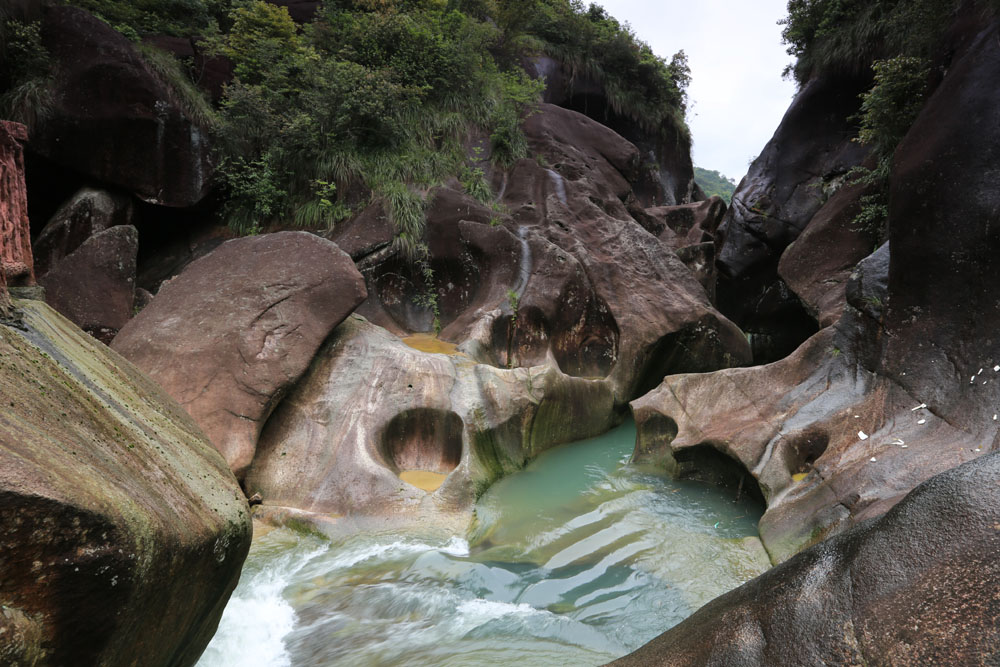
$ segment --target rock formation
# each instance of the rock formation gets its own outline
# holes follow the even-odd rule
[[[428,211],[426,234],[443,339],[461,344],[475,360],[500,367],[551,365],[570,376],[610,379],[618,407],[654,386],[668,372],[709,370],[749,362],[748,348],[743,334],[713,308],[704,288],[668,246],[636,221],[632,212],[651,225],[652,218],[636,201],[632,187],[640,164],[637,148],[618,134],[579,113],[546,104],[523,123],[531,151],[539,158],[519,160],[508,172],[494,174],[502,214],[450,189],[437,190]],[[359,312],[377,324],[398,332],[428,330],[434,315],[414,299],[427,289],[419,275],[397,256],[373,249],[370,257],[359,257],[372,296]]]
[[[20,327],[0,325],[0,500],[5,515],[0,535],[0,663],[7,665],[134,664],[193,665],[210,639],[237,580],[249,546],[251,527],[247,503],[226,464],[183,410],[132,365],[86,335],[41,302],[20,301]]]
[[[260,492],[266,504],[341,515],[369,515],[414,514],[422,510],[467,513],[481,492],[500,476],[520,469],[528,460],[549,447],[607,430],[615,422],[611,384],[606,380],[571,377],[550,366],[504,369],[477,363],[463,354],[431,354],[409,347],[396,336],[355,315],[339,326],[321,349],[305,377],[275,411],[260,439],[257,453],[244,485],[249,493]],[[400,480],[398,475],[410,469],[448,475],[432,496]]]
[[[33,263],[24,179],[23,144],[27,139],[27,131],[23,125],[8,121],[0,121],[0,312],[9,307],[6,303],[6,285],[18,286],[34,284]]]
[[[792,665],[924,665],[957,666],[994,664],[1000,651],[1000,606],[994,593],[1000,588],[1000,561],[995,557],[1000,547],[1000,455],[991,454],[923,482],[881,519],[869,521],[806,551],[739,588],[708,603],[695,614],[631,654],[610,664],[616,667],[708,667]]]
[[[92,236],[114,226],[132,224],[134,208],[130,198],[104,190],[83,187],[61,206],[37,236],[33,244],[33,249],[36,272],[39,277],[43,276],[61,260],[72,253]]]
[[[699,376],[670,376],[659,390],[633,404],[640,432],[637,456],[663,459],[672,466],[708,447],[735,459],[757,479],[770,505],[760,525],[762,539],[774,559],[781,561],[800,549],[867,518],[881,515],[917,484],[935,474],[996,449],[1000,431],[996,417],[1000,403],[1000,356],[995,345],[1000,310],[990,277],[998,275],[999,240],[991,230],[997,225],[995,189],[983,180],[999,159],[1000,106],[984,82],[1000,73],[997,28],[989,28],[958,53],[947,74],[896,151],[891,186],[888,244],[858,265],[846,291],[847,304],[837,324],[818,333],[790,357],[772,365]]]
[[[136,259],[138,248],[138,233],[134,226],[120,225],[96,233],[38,280],[45,287],[47,302],[82,329],[104,343],[109,343],[133,315],[135,295]]]
[[[260,429],[281,397],[302,375],[322,341],[366,296],[364,285],[350,258],[332,243],[306,232],[288,232],[229,241],[208,255],[190,264],[184,272],[161,287],[153,301],[119,333],[111,346],[156,380],[189,412],[240,478],[252,461]]]
[[[527,69],[535,78],[545,78],[546,86],[543,96],[544,102],[584,114],[617,133],[637,147],[641,168],[635,176],[635,194],[642,206],[669,206],[689,203],[697,193],[690,154],[691,140],[674,125],[666,123],[655,131],[651,131],[635,119],[616,112],[605,86],[593,78],[581,73],[579,68],[568,65],[550,57],[542,56],[531,59],[527,64]]]
[[[726,216],[719,229],[718,266],[720,274],[719,309],[750,335],[756,363],[765,363],[785,356],[817,329],[815,321],[778,273],[780,257],[824,207],[826,217],[838,217],[834,211],[844,207],[844,197],[829,199],[845,182],[849,169],[862,163],[867,150],[852,140],[856,133],[854,122],[847,120],[858,110],[860,93],[871,83],[867,78],[860,80],[821,77],[804,84],[775,133],[738,186]]]

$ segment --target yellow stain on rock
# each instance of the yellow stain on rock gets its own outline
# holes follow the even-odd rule
[[[400,339],[408,346],[423,352],[450,355],[456,355],[460,354],[456,344],[441,340],[433,334],[427,333],[417,333]]]
[[[448,474],[418,470],[406,470],[399,473],[399,478],[403,481],[427,492],[431,493],[437,490],[443,483]]]
[[[792,479],[796,482],[800,482],[808,476],[807,472],[803,473],[797,473],[792,475]]]

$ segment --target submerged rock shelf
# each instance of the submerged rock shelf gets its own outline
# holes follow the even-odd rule
[[[598,665],[624,654],[685,618],[714,597],[765,571],[770,564],[755,532],[762,508],[747,499],[735,502],[732,492],[693,482],[673,481],[658,473],[626,464],[634,445],[635,425],[630,422],[602,436],[549,451],[521,471],[498,482],[477,502],[475,523],[467,537],[433,538],[416,534],[368,534],[334,542],[282,528],[256,539],[241,582],[228,607],[218,633],[200,663],[201,667],[220,667],[254,662],[277,666],[358,665],[493,665],[516,661],[524,665]]]

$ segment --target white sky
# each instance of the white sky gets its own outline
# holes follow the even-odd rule
[[[683,49],[688,56],[692,79],[689,89],[688,122],[694,138],[693,159],[696,166],[720,171],[738,182],[746,172],[749,163],[762,149],[773,133],[790,103],[795,90],[795,83],[781,79],[782,70],[792,60],[781,41],[779,21],[786,15],[786,0],[593,0],[620,21],[629,23],[638,37],[649,44],[655,53],[668,61],[676,51]]]

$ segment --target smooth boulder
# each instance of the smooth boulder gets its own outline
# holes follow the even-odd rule
[[[43,276],[61,260],[72,253],[92,236],[114,226],[131,224],[134,210],[130,197],[99,189],[84,187],[79,190],[61,206],[34,240],[32,248],[34,255],[37,275]]]
[[[138,233],[135,227],[123,225],[110,228],[93,235],[39,279],[39,284],[46,288],[46,301],[67,318],[102,342],[109,343],[133,315],[136,281],[136,261],[138,250]]]
[[[153,300],[118,333],[111,346],[163,386],[191,415],[225,457],[237,476],[241,478],[252,460],[261,427],[281,397],[304,373],[324,338],[367,297],[363,281],[350,258],[333,243],[306,232],[283,232],[228,241],[206,256],[191,263],[180,275],[163,284]]]

